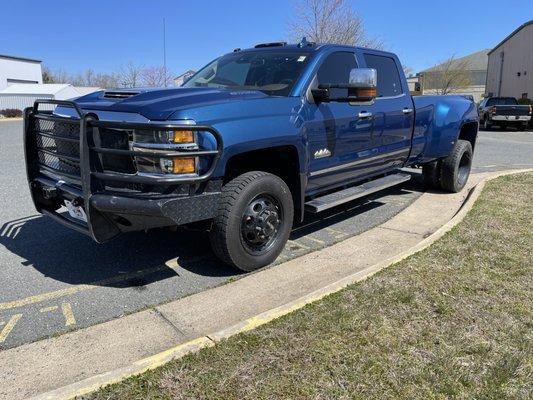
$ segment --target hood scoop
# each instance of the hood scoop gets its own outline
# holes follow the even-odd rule
[[[107,99],[124,99],[140,94],[140,92],[136,91],[105,91],[103,97]]]

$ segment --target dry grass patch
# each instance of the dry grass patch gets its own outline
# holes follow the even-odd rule
[[[158,369],[97,392],[90,399],[333,399],[399,399],[445,399],[449,398],[480,399],[525,399],[533,397],[533,350],[532,346],[533,318],[533,261],[531,251],[533,247],[533,173],[500,178],[488,184],[480,198],[462,223],[429,248],[385,270],[371,278],[249,333],[242,334]]]

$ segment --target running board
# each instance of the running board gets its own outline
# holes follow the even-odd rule
[[[305,203],[305,210],[312,213],[317,213],[322,211],[342,204],[371,194],[385,189],[405,182],[411,179],[411,175],[406,173],[396,173],[352,187],[315,198]]]

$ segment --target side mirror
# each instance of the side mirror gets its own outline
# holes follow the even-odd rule
[[[318,89],[313,89],[312,92],[313,97],[316,102],[346,102],[353,103],[373,101],[377,95],[377,72],[375,69],[367,68],[358,68],[350,70],[349,82],[338,84],[319,84]],[[347,97],[330,97],[330,89],[347,89]]]
[[[355,101],[373,101],[377,96],[377,73],[376,69],[370,68],[359,68],[357,69],[352,69],[350,73],[350,79],[348,87],[348,96],[351,97],[355,96],[357,100]]]

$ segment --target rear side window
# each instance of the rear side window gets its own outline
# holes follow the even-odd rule
[[[402,90],[400,76],[394,59],[389,57],[366,54],[364,56],[368,68],[373,68],[377,70],[377,97],[386,97],[397,96],[403,93]]]
[[[317,78],[318,84],[347,84],[349,81],[350,71],[357,67],[355,54],[350,52],[336,52],[331,54],[324,60],[317,73]],[[331,89],[330,92],[331,97],[347,97],[347,89]]]
[[[499,98],[490,98],[487,102],[486,106],[506,105],[517,105],[518,103],[516,99],[511,97],[501,97]]]

